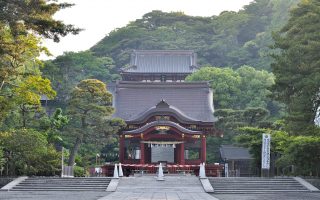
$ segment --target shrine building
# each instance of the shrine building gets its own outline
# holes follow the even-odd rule
[[[146,50],[136,50],[131,54],[131,58],[129,66],[121,70],[122,80],[108,85],[108,89],[113,95],[113,104],[116,110],[113,117],[118,117],[123,119],[127,124],[126,128],[119,135],[120,140],[119,149],[119,159],[122,164],[155,164],[161,162],[165,162],[169,164],[190,165],[197,165],[206,161],[206,137],[209,135],[218,136],[219,132],[215,129],[214,124],[217,120],[214,116],[213,97],[212,92],[207,82],[185,82],[184,79],[190,74],[198,70],[197,57],[193,51],[159,50],[154,51]]]

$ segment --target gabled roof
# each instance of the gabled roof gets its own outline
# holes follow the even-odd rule
[[[253,159],[249,152],[249,151],[247,148],[239,147],[231,145],[221,145],[220,150],[220,154],[222,159],[225,160],[248,160]]]
[[[138,134],[142,133],[148,129],[155,126],[168,126],[173,127],[184,133],[189,134],[204,134],[200,131],[196,131],[190,130],[186,128],[185,128],[178,124],[174,122],[168,121],[153,121],[153,122],[145,124],[145,125],[137,129],[129,131],[125,131],[122,133],[131,134]]]
[[[197,70],[196,63],[196,55],[193,51],[187,50],[145,50],[135,50],[131,55],[130,66],[122,70],[123,73],[173,73],[177,74],[178,73],[189,74]]]
[[[182,122],[187,123],[194,123],[198,121],[198,120],[188,117],[188,116],[177,108],[168,104],[163,98],[157,105],[152,107],[144,112],[140,113],[135,119],[127,121],[129,122],[127,123],[140,123],[146,120],[152,115],[171,115],[175,117]]]
[[[131,121],[136,119],[156,106],[161,100],[165,100],[165,102],[180,112],[185,118],[203,122],[215,122],[216,120],[213,115],[213,99],[211,90],[206,82],[144,82],[120,81],[116,85],[115,89],[113,92],[115,112],[114,117],[119,117],[127,121]],[[168,109],[160,106],[161,109]]]

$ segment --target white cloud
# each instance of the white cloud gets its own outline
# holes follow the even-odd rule
[[[217,15],[225,10],[232,10],[237,11],[245,5],[249,4],[252,0],[89,0],[60,0],[60,2],[64,2],[75,3],[76,5],[71,8],[65,9],[56,14],[55,18],[63,21],[68,24],[73,24],[86,30],[75,36],[71,35],[61,39],[60,43],[55,43],[51,41],[45,40],[44,45],[48,47],[51,52],[54,56],[60,55],[65,51],[79,51],[88,49],[91,47],[104,37],[111,31],[117,28],[127,25],[129,22],[142,17],[144,14],[153,10],[161,10],[166,12],[177,11],[181,11],[188,15],[197,16],[208,16]]]

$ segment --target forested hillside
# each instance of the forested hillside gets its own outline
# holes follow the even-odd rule
[[[222,12],[219,16],[205,17],[194,17],[186,15],[182,13],[167,13],[159,11],[154,11],[146,14],[140,19],[135,20],[124,27],[115,30],[110,33],[96,45],[91,48],[95,55],[100,57],[109,56],[113,58],[118,68],[125,66],[129,60],[129,52],[133,49],[143,49],[147,50],[156,49],[188,49],[195,50],[198,54],[200,65],[223,66],[227,66],[237,68],[243,65],[250,65],[257,69],[261,69],[270,70],[271,59],[269,55],[270,52],[269,47],[272,43],[271,33],[280,29],[288,21],[288,11],[297,4],[299,0],[257,0],[238,12],[228,11]]]
[[[200,67],[207,67],[189,77],[187,81],[216,80],[210,83],[214,91],[214,102],[216,109],[230,109],[218,111],[217,114],[229,116],[221,121],[220,128],[226,133],[223,139],[213,138],[208,144],[209,148],[214,147],[208,154],[209,162],[218,161],[218,157],[212,153],[218,150],[219,144],[232,142],[233,135],[238,125],[243,125],[257,126],[261,124],[270,124],[274,118],[278,118],[282,115],[280,104],[267,97],[271,94],[270,88],[274,81],[274,75],[270,73],[272,59],[270,55],[273,51],[269,48],[273,45],[272,33],[280,30],[287,22],[289,18],[289,12],[300,0],[257,0],[238,12],[226,11],[217,16],[207,17],[200,17],[188,16],[181,12],[167,13],[160,11],[153,11],[146,14],[140,19],[131,22],[126,26],[114,30],[89,50],[77,53],[69,52],[57,57],[55,60],[47,61],[43,70],[43,75],[52,81],[53,88],[58,92],[55,99],[59,106],[68,108],[67,102],[72,90],[82,79],[95,78],[107,83],[113,80],[120,79],[119,70],[128,65],[131,52],[135,49],[142,50],[194,50],[198,56],[198,63]],[[85,145],[79,153],[83,153],[92,147]],[[113,146],[117,146],[117,141],[113,140]],[[249,121],[247,116],[252,116]]]
[[[26,0],[12,0],[0,2],[0,84],[0,169],[6,176],[29,175],[60,175],[60,161],[61,149],[70,149],[64,152],[65,158],[69,158],[69,165],[75,165],[75,176],[85,176],[87,167],[99,165],[100,161],[117,161],[119,150],[117,133],[127,125],[122,119],[113,119],[112,95],[107,91],[105,83],[120,79],[119,69],[126,66],[129,62],[130,53],[133,49],[154,50],[195,50],[198,54],[200,69],[187,77],[185,81],[207,81],[213,90],[215,109],[214,115],[219,119],[215,126],[224,133],[224,137],[207,137],[207,163],[220,162],[219,149],[220,144],[230,144],[248,147],[254,158],[254,168],[261,168],[261,138],[263,133],[269,133],[271,137],[271,159],[276,169],[277,175],[289,175],[320,176],[320,128],[313,123],[315,118],[320,119],[320,98],[319,93],[320,71],[319,62],[320,40],[319,36],[320,0],[256,0],[239,12],[222,12],[219,16],[205,17],[192,17],[179,12],[167,13],[160,11],[153,11],[121,28],[114,30],[89,50],[81,52],[68,52],[56,59],[43,62],[38,59],[40,53],[46,53],[47,49],[41,45],[41,36],[56,41],[70,33],[77,34],[81,29],[53,19],[53,15],[58,11],[73,5],[43,0],[32,1]],[[294,165],[295,170],[291,172],[283,171]],[[47,97],[49,101],[43,101],[43,97]]]
[[[127,26],[117,29],[111,32],[88,51],[76,53],[70,52],[58,57],[54,60],[46,62],[46,66],[43,71],[45,77],[49,78],[52,82],[54,89],[58,91],[56,99],[64,103],[72,88],[81,80],[88,78],[95,78],[105,82],[119,79],[119,69],[128,65],[130,54],[133,49],[148,50],[179,50],[183,49],[188,50],[195,50],[198,54],[198,62],[199,66],[206,66],[229,67],[235,70],[244,65],[248,65],[258,70],[272,71],[270,65],[272,61],[270,47],[273,43],[272,32],[277,31],[288,21],[289,16],[289,12],[300,0],[257,0],[238,12],[228,11],[222,12],[219,16],[205,17],[197,17],[189,16],[179,12],[171,13],[167,13],[160,11],[153,11],[144,15],[142,18],[129,23]]]

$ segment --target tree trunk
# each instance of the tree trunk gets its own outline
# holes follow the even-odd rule
[[[3,81],[5,80],[1,81],[0,90],[1,91],[4,85],[5,81]]]
[[[74,147],[71,152],[69,157],[68,166],[73,166],[75,162],[75,157],[79,149],[81,142],[81,136],[78,136],[75,143]]]
[[[76,140],[74,147],[71,152],[70,155],[68,163],[68,166],[73,166],[75,162],[75,157],[78,151],[81,144],[81,143],[83,136],[84,133],[83,133],[79,135]],[[85,110],[83,118],[82,116],[81,119],[81,124],[82,130],[86,130],[86,117],[85,117],[87,113],[87,110],[86,112]]]
[[[22,128],[26,128],[26,119],[25,115],[26,115],[25,105],[23,103],[21,106],[22,120]]]

